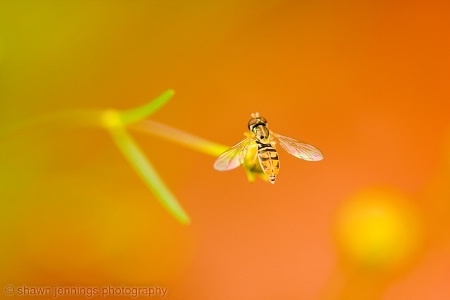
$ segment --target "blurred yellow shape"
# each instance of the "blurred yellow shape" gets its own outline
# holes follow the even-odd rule
[[[367,188],[358,192],[345,201],[337,213],[334,231],[340,257],[338,268],[332,274],[323,291],[321,299],[332,300],[370,300],[381,299],[388,285],[405,272],[409,270],[420,257],[424,239],[424,226],[420,212],[413,204],[410,198],[396,190],[388,188]]]
[[[388,272],[402,270],[415,257],[421,247],[423,236],[423,225],[417,211],[406,196],[397,191],[389,189],[372,188],[361,191],[349,199],[340,210],[337,217],[336,234],[339,247],[345,261],[354,267],[367,271],[375,271]]]

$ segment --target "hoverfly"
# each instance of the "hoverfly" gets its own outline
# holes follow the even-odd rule
[[[243,164],[248,173],[257,173],[264,174],[273,185],[279,170],[280,164],[277,152],[275,148],[275,138],[277,139],[282,148],[290,154],[298,158],[309,161],[319,161],[323,159],[323,155],[318,149],[311,145],[300,142],[292,138],[275,133],[269,130],[267,121],[257,113],[251,113],[252,118],[247,125],[250,132],[245,133],[246,138],[223,153],[217,158],[214,164],[214,168],[219,171],[225,171],[233,169]]]

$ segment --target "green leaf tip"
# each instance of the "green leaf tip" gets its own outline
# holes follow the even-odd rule
[[[170,89],[165,92],[150,102],[140,107],[125,111],[121,112],[121,118],[124,125],[135,123],[146,118],[158,110],[170,100],[174,94],[174,90]]]

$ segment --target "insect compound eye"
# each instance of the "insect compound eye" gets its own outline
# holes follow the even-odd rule
[[[250,120],[248,124],[248,129],[251,130],[252,130],[252,128],[256,123],[257,125],[257,119],[254,118]]]

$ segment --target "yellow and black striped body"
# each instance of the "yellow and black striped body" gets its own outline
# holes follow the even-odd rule
[[[275,140],[277,140],[282,149],[283,149],[291,155],[300,159],[311,161],[319,161],[323,159],[323,155],[318,149],[313,146],[268,130],[268,125],[267,120],[259,115],[259,113],[252,113],[248,126],[249,131],[244,134],[247,137],[221,154],[216,160],[214,164],[214,168],[219,171],[224,171],[231,170],[242,164],[246,171],[249,182],[254,182],[255,174],[260,175],[263,179],[274,183],[279,172],[280,164],[278,154],[275,148]]]
[[[270,182],[274,183],[277,175],[279,171],[280,164],[277,151],[272,144],[272,137],[270,136],[270,132],[267,127],[267,122],[261,118],[257,118],[255,124],[248,125],[254,136],[256,144],[258,149],[257,152],[258,159],[262,170],[267,176]]]
[[[279,171],[280,162],[279,161],[278,154],[275,148],[270,143],[266,144],[259,142],[261,141],[256,141],[258,148],[258,159],[261,167],[264,172],[268,177],[270,182],[274,183],[277,175]]]

